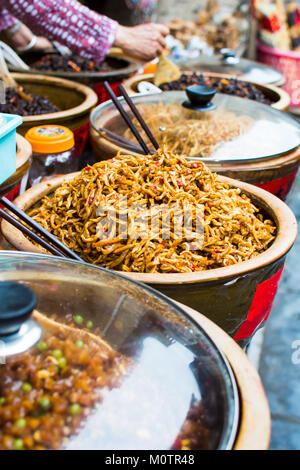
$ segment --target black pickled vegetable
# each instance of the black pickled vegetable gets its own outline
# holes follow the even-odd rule
[[[231,79],[223,78],[205,77],[203,74],[195,73],[189,75],[184,73],[178,80],[162,84],[160,87],[163,91],[182,90],[191,85],[204,85],[213,87],[220,93],[227,94],[240,97],[245,98],[269,105],[272,104],[271,100],[255,85],[251,83],[238,80],[234,78]]]
[[[43,71],[49,71],[76,72],[91,72],[95,71],[99,72],[106,72],[120,67],[113,67],[109,64],[107,59],[100,63],[96,63],[93,61],[80,56],[74,54],[68,57],[61,56],[60,54],[47,54],[32,64],[32,68]]]
[[[29,91],[25,90],[26,94],[32,97],[34,101],[28,101],[21,97],[15,89],[11,88],[7,88],[6,91],[6,97],[5,95],[6,103],[4,104],[0,104],[0,112],[2,113],[17,114],[22,116],[37,115],[56,112],[60,109],[50,101],[44,96],[38,96],[28,92]]]

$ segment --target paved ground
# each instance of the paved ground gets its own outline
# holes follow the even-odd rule
[[[270,318],[265,329],[260,359],[259,372],[262,378],[270,404],[272,416],[272,430],[271,449],[300,449],[300,234],[293,249],[289,254],[284,273]],[[300,173],[297,179],[296,186],[288,202],[300,223]]]

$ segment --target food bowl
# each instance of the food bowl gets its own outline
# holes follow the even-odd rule
[[[63,125],[71,129],[74,133],[76,149],[78,153],[82,153],[88,137],[89,117],[90,110],[97,104],[97,96],[93,90],[82,84],[56,77],[52,77],[44,75],[35,75],[16,73],[12,73],[13,76],[24,89],[36,95],[45,96],[57,106],[61,110],[54,113],[23,117],[23,123],[18,130],[23,136],[32,127],[45,124],[58,124]]]
[[[66,71],[38,70],[33,67],[26,71],[26,73],[37,74],[42,74],[49,77],[53,77],[62,78],[78,82],[88,86],[94,89],[98,97],[98,102],[103,102],[109,98],[103,86],[103,81],[109,81],[114,88],[124,80],[137,72],[139,67],[139,62],[132,58],[125,56],[122,52],[115,51],[108,55],[106,59],[108,64],[112,70],[84,72],[82,71],[76,72]],[[42,57],[42,55],[34,53],[26,56],[26,62],[30,66]],[[15,68],[11,69],[22,74],[22,70]]]
[[[282,86],[285,82],[285,77],[281,72],[269,66],[245,58],[239,57],[230,49],[222,49],[218,55],[214,55],[209,57],[201,56],[192,59],[188,58],[181,58],[176,60],[176,64],[184,71],[191,71],[222,74],[223,75],[227,75],[240,80],[252,81],[256,83],[269,85]]]
[[[218,325],[243,346],[247,345],[258,327],[262,325],[269,315],[283,268],[286,256],[293,245],[297,232],[297,222],[292,212],[287,205],[271,194],[257,187],[221,176],[218,176],[219,181],[226,183],[236,188],[240,188],[267,217],[273,219],[277,227],[277,235],[272,245],[263,253],[250,260],[227,267],[192,273],[176,274],[155,274],[123,273],[126,277],[149,285],[171,298],[201,312]],[[43,196],[50,194],[65,181],[71,181],[78,173],[53,178],[53,179],[35,186],[27,191],[16,199],[15,204],[26,211],[39,204]],[[14,249],[30,252],[40,253],[45,252],[42,248],[34,245],[20,232],[5,221],[2,221],[1,229],[4,236]]]
[[[228,140],[225,132],[221,133],[220,141],[209,155],[195,156],[190,156],[187,149],[182,151],[188,159],[203,160],[210,169],[220,174],[256,185],[265,189],[285,200],[293,185],[300,163],[300,125],[286,113],[282,113],[268,106],[253,101],[217,93],[211,104],[216,105],[211,112],[199,112],[192,118],[207,123],[207,130],[210,134],[217,135],[217,131],[213,119],[223,120],[226,126],[232,127],[234,119],[238,126],[247,119],[249,123],[241,133]],[[127,143],[119,140],[126,131],[126,126],[112,102],[106,102],[96,107],[91,114],[91,141],[94,150],[100,160],[113,157],[119,152],[132,155],[139,155],[143,151],[137,146],[133,136],[127,139]],[[172,107],[182,105],[187,99],[186,93],[182,91],[173,91],[149,95],[136,95],[132,98],[135,104],[140,108],[141,112],[157,139],[163,138],[164,132],[173,127],[170,123]],[[183,120],[184,107],[181,112],[176,114],[172,122],[182,121],[182,131],[188,122]],[[168,115],[155,120],[155,113],[160,113],[163,106],[169,106]],[[176,132],[174,138],[181,142],[183,132],[179,130],[180,134]],[[147,106],[153,106],[153,114],[147,115]],[[122,102],[128,113],[131,112],[122,98]],[[96,129],[104,129],[100,134]]]
[[[290,97],[286,91],[276,86],[257,83],[256,82],[248,81],[248,83],[253,83],[258,89],[262,91],[267,98],[272,102],[271,106],[276,109],[283,111],[287,110],[290,104]],[[129,94],[132,95],[138,93],[138,87],[139,83],[143,81],[147,81],[153,83],[154,78],[154,74],[148,74],[146,75],[137,75],[130,78],[124,82],[124,86]],[[214,73],[203,72],[204,77],[220,78],[229,79],[233,78],[231,75]],[[188,75],[192,75],[192,72],[184,72]]]
[[[262,385],[257,373],[241,349],[219,328],[200,314],[177,304],[146,286],[134,282],[118,274],[82,263],[44,255],[22,254],[3,252],[0,258],[0,281],[16,282],[19,290],[21,284],[33,291],[37,299],[34,328],[39,324],[43,331],[43,342],[33,348],[23,360],[22,385],[22,399],[37,393],[39,399],[47,384],[47,402],[31,400],[34,410],[34,421],[25,407],[21,429],[7,428],[5,437],[0,424],[0,448],[59,448],[76,449],[129,450],[206,449],[267,449],[270,436],[270,413]],[[116,357],[113,363],[108,359],[97,379],[107,370],[120,370],[117,389],[114,382],[102,394],[101,404],[98,395],[92,398],[89,389],[82,394],[81,389],[86,378],[80,376],[80,384],[75,381],[70,394],[67,387],[63,394],[53,393],[51,385],[63,374],[57,386],[65,387],[63,377],[69,377],[69,382],[81,373],[71,358],[77,355],[82,369],[86,368],[85,351],[93,346],[100,336],[106,357]],[[10,406],[9,381],[0,388],[3,413],[13,406],[18,406],[18,400]],[[14,363],[13,349],[16,345],[13,340],[10,344],[10,357],[6,356],[6,362],[1,368],[0,377],[8,374]],[[60,430],[64,419],[68,419],[69,430],[81,426],[75,434],[63,428],[63,442]],[[34,422],[35,426],[32,439],[28,439],[27,425]],[[55,358],[64,360],[57,369],[50,368]],[[95,356],[88,358],[88,365],[96,355],[95,368],[99,362],[97,350],[93,350]],[[20,386],[19,381],[10,394],[19,395]],[[44,382],[48,368],[52,373],[50,382]],[[58,343],[61,349],[52,351],[50,346]],[[7,340],[1,347],[1,357],[6,350]],[[185,435],[179,434],[184,422],[186,427]],[[41,358],[38,366],[34,360],[34,354]],[[33,377],[35,372],[42,380],[35,382]],[[26,364],[30,364],[30,372],[26,375]],[[48,365],[44,367],[43,357],[47,357]],[[70,400],[72,404],[70,408],[63,405]],[[189,431],[191,423],[197,434]],[[100,384],[108,383],[105,375]],[[55,424],[55,436],[50,430]],[[57,423],[57,409],[61,417]],[[69,341],[67,352],[64,341]],[[1,423],[8,418],[3,414]],[[192,408],[193,416],[187,414]]]
[[[32,159],[32,151],[31,146],[27,140],[20,135],[18,133],[16,136],[17,149],[16,158],[16,172],[0,186],[0,197],[5,196],[11,201],[15,199],[19,194],[20,189],[20,185],[23,178],[28,172],[30,168]]]

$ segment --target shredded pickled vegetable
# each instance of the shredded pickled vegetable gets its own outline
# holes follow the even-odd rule
[[[111,269],[144,273],[185,273],[217,268],[236,264],[250,259],[265,251],[276,237],[276,228],[272,220],[266,219],[260,211],[241,190],[219,181],[216,174],[212,173],[202,162],[193,162],[162,149],[154,155],[137,157],[125,155],[118,155],[113,159],[97,163],[93,166],[84,168],[72,181],[66,182],[57,188],[52,195],[43,198],[40,206],[30,211],[31,217],[60,239],[71,249],[80,255],[85,261]],[[161,214],[158,234],[145,229],[137,238],[135,230],[125,238],[121,236],[121,225],[110,233],[110,237],[99,237],[99,224],[104,233],[108,226],[100,224],[105,220],[103,213],[99,214],[99,208],[106,204],[115,209],[115,218],[121,220],[125,210],[131,223],[131,210],[138,203],[149,209],[162,205],[175,208],[170,217],[169,225],[174,228],[176,211],[181,207],[192,207],[191,216],[194,228],[196,209],[200,204],[203,209],[203,236],[201,247],[192,241],[191,231],[187,236],[177,237],[171,234],[169,238],[165,236],[167,226]],[[127,209],[122,209],[119,201],[127,197]]]
[[[220,144],[230,141],[242,134],[247,130],[253,121],[250,117],[244,116],[237,116],[233,113],[222,110],[218,111],[202,113],[185,109],[181,105],[173,104],[156,103],[156,104],[141,106],[138,107],[144,119],[161,147],[165,145],[171,152],[192,157],[200,157],[205,158],[210,157]],[[144,133],[138,121],[134,117],[133,122],[148,144],[151,143]],[[133,139],[131,132],[128,128],[124,133],[124,137],[129,140]]]

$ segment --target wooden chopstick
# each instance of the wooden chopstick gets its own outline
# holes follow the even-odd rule
[[[157,151],[159,149],[159,145],[148,126],[145,122],[139,111],[125,89],[122,84],[118,87],[118,88],[131,110],[143,129]]]
[[[32,239],[48,250],[53,254],[58,254],[62,257],[62,254],[67,257],[80,261],[83,261],[78,255],[71,250],[53,235],[24,212],[5,197],[0,198],[0,202],[5,208],[9,210],[24,222],[36,231],[38,233],[32,232],[31,230],[2,209],[1,210],[1,216],[10,223],[27,235]],[[45,240],[37,235],[37,233],[45,238]],[[55,253],[52,251],[55,250]]]
[[[114,104],[118,110],[121,116],[134,135],[138,142],[140,144],[146,155],[150,155],[150,150],[137,130],[129,117],[114,93],[109,84],[106,80],[103,85],[106,91],[110,97]]]
[[[64,254],[51,245],[49,243],[20,222],[11,215],[4,210],[5,209],[0,208],[0,217],[1,217],[15,227],[20,230],[23,234],[27,235],[30,239],[37,243],[50,252],[54,255],[62,257],[66,257]]]

